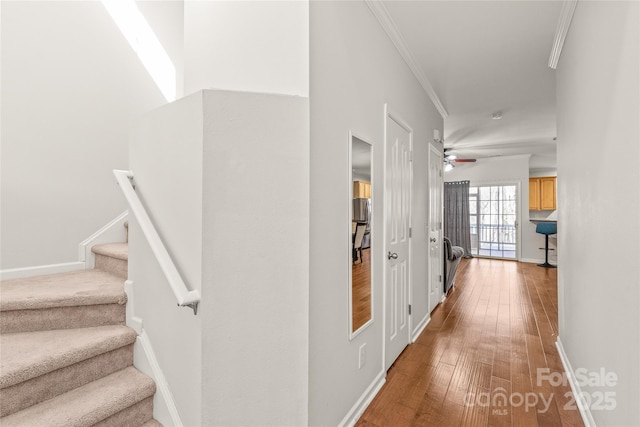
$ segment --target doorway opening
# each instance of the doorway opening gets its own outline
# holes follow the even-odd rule
[[[473,256],[507,259],[518,259],[518,235],[517,231],[518,225],[518,188],[517,184],[503,184],[501,185],[483,185],[473,186],[469,189],[471,245],[471,251]]]

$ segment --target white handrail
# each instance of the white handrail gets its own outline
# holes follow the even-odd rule
[[[133,175],[131,171],[117,170],[113,170],[114,175],[129,205],[131,211],[137,220],[168,282],[177,300],[178,306],[187,306],[193,309],[195,316],[200,300],[200,293],[196,290],[188,290],[185,284],[148,215],[138,196],[132,183]]]

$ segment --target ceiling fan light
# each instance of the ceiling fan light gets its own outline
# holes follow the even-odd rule
[[[451,154],[447,155],[447,157],[448,159],[453,160],[457,159],[457,156],[454,154]]]
[[[452,170],[453,169],[453,165],[449,163],[447,163],[444,167],[444,171],[447,172]]]

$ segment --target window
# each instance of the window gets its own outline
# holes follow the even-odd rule
[[[476,187],[470,187],[470,194],[469,198],[470,208],[471,247],[472,255],[484,257],[516,259],[517,255],[517,185],[481,185]]]

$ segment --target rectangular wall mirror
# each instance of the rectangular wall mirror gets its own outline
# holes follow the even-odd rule
[[[351,251],[350,256],[351,265],[349,285],[350,307],[350,337],[353,337],[373,321],[372,310],[372,223],[373,204],[372,169],[372,145],[350,133],[350,154],[351,178],[349,184],[351,189],[350,194],[350,233],[349,238]]]

